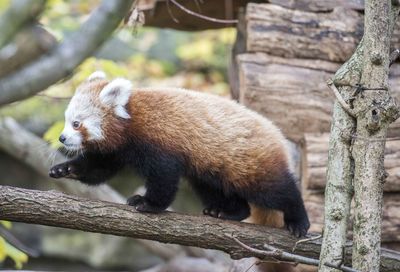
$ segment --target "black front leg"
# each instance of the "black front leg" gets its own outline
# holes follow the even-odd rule
[[[159,212],[163,211],[170,206],[174,199],[178,188],[179,179],[182,174],[182,167],[179,162],[170,157],[166,158],[157,158],[159,161],[152,160],[149,162],[149,169],[144,173],[147,177],[146,188],[146,192],[144,196],[138,195],[131,196],[127,201],[128,205],[134,206],[137,211],[144,212]]]
[[[80,155],[74,159],[54,166],[50,169],[49,176],[53,178],[66,178],[75,179],[89,185],[97,185],[103,183],[110,178],[116,174],[118,170],[122,168],[122,164],[112,155],[94,154],[86,154]]]

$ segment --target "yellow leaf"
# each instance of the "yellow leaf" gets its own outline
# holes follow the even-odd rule
[[[14,261],[16,269],[20,269],[24,266],[22,265],[28,261],[28,255],[14,247],[6,242],[5,241],[6,255],[9,257]]]
[[[59,137],[64,127],[64,121],[57,121],[47,130],[43,136],[44,140],[48,141],[53,148],[58,148],[62,146],[62,145],[58,140]]]
[[[0,239],[0,263],[4,261],[7,255],[6,252],[6,242],[1,236]]]
[[[11,222],[2,220],[0,220],[0,224],[4,226],[5,228],[10,229],[11,229],[12,225]]]

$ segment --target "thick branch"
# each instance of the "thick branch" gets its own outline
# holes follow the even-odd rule
[[[95,10],[87,21],[82,26],[78,31],[74,33],[57,47],[50,55],[41,58],[35,62],[19,71],[1,80],[0,81],[0,105],[2,105],[26,98],[44,89],[71,74],[74,69],[86,58],[92,54],[111,34],[118,25],[131,6],[133,0],[118,0],[110,1],[104,0],[100,6]]]
[[[0,78],[1,78],[19,69],[28,63],[36,59],[40,56],[47,53],[54,48],[57,44],[56,38],[41,26],[37,25],[30,25],[17,33],[13,39],[7,46],[0,50],[0,63],[2,64],[0,67]]]
[[[266,243],[287,252],[291,251],[296,242],[295,237],[289,235],[287,231],[244,223],[226,221],[204,216],[193,216],[166,212],[159,214],[138,213],[132,207],[125,205],[86,199],[67,195],[54,191],[45,192],[15,188],[6,186],[0,186],[0,219],[68,228],[114,235],[154,240],[166,243],[172,243],[221,250],[228,253],[235,259],[256,255],[236,243],[231,237],[235,237],[253,248],[261,248]],[[382,250],[381,271],[400,271],[400,254],[392,251]],[[318,241],[311,240],[297,245],[296,254],[312,258],[318,258],[320,247]],[[350,252],[346,251],[347,263],[350,259]]]
[[[10,2],[10,7],[4,12],[0,18],[0,48],[7,44],[24,24],[35,18],[42,10],[46,1],[42,0],[14,0]]]

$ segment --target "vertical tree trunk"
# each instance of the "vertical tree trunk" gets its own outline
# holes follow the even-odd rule
[[[388,125],[398,117],[398,108],[390,95],[388,83],[391,28],[391,0],[366,0],[365,7],[364,51],[361,85],[367,89],[357,96],[354,103],[354,108],[357,115],[357,128],[352,153],[355,162],[354,175],[355,205],[354,210],[353,267],[361,271],[379,271],[380,261],[381,226],[383,184],[386,177],[385,171],[383,166],[385,142]],[[377,90],[382,88],[386,90]]]
[[[398,109],[388,90],[366,90],[353,97],[355,84],[360,83],[363,87],[372,89],[381,88],[388,89],[389,58],[390,42],[394,22],[399,10],[397,6],[392,8],[391,0],[367,0],[365,6],[365,24],[364,37],[350,60],[338,70],[333,80],[338,87],[342,97],[348,104],[350,98],[354,98],[354,108],[355,118],[351,117],[337,101],[335,104],[330,139],[329,158],[325,196],[325,204],[324,235],[320,258],[321,264],[318,271],[337,271],[322,265],[327,262],[334,263],[341,262],[346,240],[347,224],[354,183],[355,201],[355,212],[353,258],[353,267],[361,271],[379,271],[382,200],[383,183],[385,178],[383,165],[385,141],[388,125],[398,117]]]
[[[320,262],[319,271],[326,272],[337,271],[336,269],[328,267],[322,264],[329,263],[339,264],[343,258],[343,251],[346,241],[347,225],[350,212],[350,205],[353,193],[353,188],[352,184],[354,169],[354,163],[351,154],[351,136],[355,130],[355,120],[342,107],[336,100],[334,107],[329,146],[329,156],[327,174],[327,182],[325,190],[325,211],[323,239],[320,256]],[[348,85],[354,85],[360,80],[361,60],[363,53],[363,42],[361,42],[353,55],[337,72],[333,80],[334,85],[340,85],[339,89],[342,96],[346,101],[351,97],[351,89]]]

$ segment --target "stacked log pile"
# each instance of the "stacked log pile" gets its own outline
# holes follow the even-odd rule
[[[233,97],[248,107],[253,109],[274,121],[282,130],[286,136],[301,148],[301,179],[303,193],[312,224],[312,231],[322,232],[323,220],[323,209],[329,141],[334,95],[327,86],[326,82],[351,55],[361,39],[363,30],[363,1],[357,0],[340,1],[342,0],[323,1],[302,0],[296,1],[280,1],[270,0],[268,4],[249,4],[240,18],[238,30],[239,34],[234,48],[233,64],[230,72]],[[400,141],[389,141],[386,148],[385,165],[388,176],[384,189],[385,193],[383,232],[382,243],[393,248],[400,249]],[[400,64],[394,64],[391,68],[390,84],[395,97],[400,100]],[[390,126],[389,137],[400,136],[400,119]],[[394,48],[400,48],[400,33],[395,31],[392,43]]]

